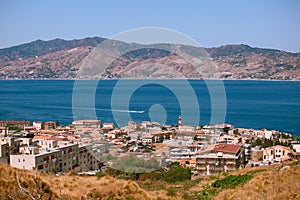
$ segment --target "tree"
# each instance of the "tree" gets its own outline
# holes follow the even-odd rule
[[[261,142],[260,138],[257,138],[252,144],[253,147],[257,146],[261,146],[262,144],[262,140]]]
[[[166,131],[167,131],[167,129],[164,125],[161,129],[161,130]]]
[[[112,166],[112,168],[128,173],[135,173],[135,174],[139,173],[143,173],[156,170],[160,168],[162,168],[161,167],[158,161],[154,158],[147,160],[142,159],[132,154],[129,155],[129,156],[118,158],[120,159],[115,160]]]
[[[185,168],[181,166],[177,163],[173,164],[172,163],[169,169],[164,175],[164,181],[171,183],[180,182],[184,181],[185,180],[190,180],[191,178],[192,172],[191,174],[191,169],[187,168]]]

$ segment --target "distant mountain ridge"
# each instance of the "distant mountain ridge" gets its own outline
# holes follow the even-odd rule
[[[39,40],[32,42],[8,48],[0,49],[0,79],[73,79],[78,78],[78,71],[87,57],[94,49],[98,45],[106,39],[98,37],[70,40],[56,39],[48,41]],[[240,45],[226,45],[218,47],[204,49],[210,56],[212,60],[218,67],[219,72],[209,78],[218,79],[266,79],[289,80],[300,80],[300,53],[293,53],[272,49],[255,48],[242,44]],[[196,54],[204,50],[203,49],[191,46],[170,44],[159,44],[155,45],[156,49],[152,46],[127,43],[116,41],[110,41],[120,48],[125,48],[133,46],[139,47],[136,50],[128,53],[112,63],[106,71],[98,75],[91,78],[111,79],[123,78],[125,73],[129,74],[131,69],[139,69],[139,65],[152,65],[154,63],[159,63],[166,66],[170,66],[172,70],[167,70],[163,67],[155,66],[150,74],[156,77],[173,78],[177,78],[180,73],[180,77],[193,78],[204,78],[198,73],[193,71],[193,68],[187,63],[182,63],[180,56],[159,47],[167,47],[171,49],[176,49],[185,54]],[[144,68],[145,73],[138,74],[136,78],[146,78],[150,75],[146,72],[150,68]],[[109,49],[106,54],[110,54]]]
[[[3,59],[8,61],[11,60],[15,60],[19,58],[27,58],[44,55],[50,53],[57,52],[55,51],[68,50],[76,47],[85,46],[91,46],[95,47],[101,42],[105,39],[97,37],[96,37],[92,38],[87,38],[79,40],[73,40],[69,41],[61,39],[56,39],[48,41],[38,40],[28,43],[8,48],[2,49],[0,49],[0,59]]]

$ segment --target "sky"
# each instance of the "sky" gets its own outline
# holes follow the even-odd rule
[[[246,44],[253,47],[270,48],[293,52],[300,52],[300,1],[296,0],[230,0],[226,1],[216,0],[206,1],[196,0],[192,1],[162,0],[153,0],[149,1],[135,0],[120,1],[114,0],[101,1],[67,0],[0,0],[0,49],[30,42],[38,39],[47,40],[58,38],[71,40],[97,36],[108,38],[120,32],[136,28],[149,27],[158,27],[172,29],[183,33],[191,37],[204,47],[216,47],[228,44]]]

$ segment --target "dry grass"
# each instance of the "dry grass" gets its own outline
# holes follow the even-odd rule
[[[98,179],[97,177],[79,176],[63,176],[57,177],[49,175],[43,178],[51,185],[53,190],[61,197],[68,199],[98,199],[96,198],[105,199],[146,199],[152,199],[150,195],[139,187],[138,184],[132,181],[118,180],[114,178],[108,176]]]
[[[154,199],[145,191],[140,188],[137,183],[130,181],[120,180],[110,177],[103,177],[99,179],[97,177],[77,176],[73,176],[69,175],[57,177],[53,175],[45,174],[41,174],[40,177],[35,177],[32,171],[19,170],[8,166],[0,164],[0,199],[21,199],[26,200],[32,198],[25,192],[21,192],[18,186],[16,175],[18,173],[21,186],[25,188],[36,199],[38,199],[38,195],[42,194],[42,199],[90,199],[137,199],[146,200]]]
[[[41,184],[42,199],[100,199],[137,199],[146,200],[167,199],[172,200],[183,199],[184,193],[188,193],[205,190],[205,186],[217,180],[210,177],[203,179],[200,183],[192,184],[188,183],[176,184],[171,184],[155,182],[151,182],[148,187],[146,182],[137,184],[137,182],[116,179],[108,176],[100,178],[86,176],[68,175],[57,177],[53,175],[43,175],[39,178],[35,178],[33,172],[15,169],[5,165],[0,165],[0,199],[31,199],[25,194],[15,192],[19,190],[17,182],[16,175],[18,173],[20,178],[20,182],[23,187],[35,194],[37,182]],[[300,199],[300,165],[295,166],[291,165],[288,169],[284,169],[282,163],[281,165],[250,168],[239,171],[231,172],[230,175],[235,175],[249,173],[253,174],[254,178],[244,185],[233,189],[228,189],[219,193],[214,199]],[[218,178],[224,178],[227,175],[223,175]],[[15,198],[11,198],[13,194]]]
[[[234,189],[229,189],[222,192],[217,196],[213,199],[264,199],[269,200],[274,199],[278,199],[282,200],[287,199],[300,199],[300,166],[293,166],[289,169],[284,169],[284,168],[272,170],[265,171],[256,176],[245,185]]]
[[[0,199],[21,199],[25,200],[30,199],[54,199],[59,197],[53,191],[49,185],[33,172],[22,170],[15,169],[8,166],[9,165],[0,164]]]

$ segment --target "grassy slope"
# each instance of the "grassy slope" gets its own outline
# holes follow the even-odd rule
[[[287,167],[282,167],[274,168],[270,170],[262,172],[258,174],[251,180],[243,186],[233,189],[229,189],[222,192],[213,199],[275,199],[300,199],[300,165],[297,166]]]
[[[26,171],[22,170],[18,170],[10,167],[6,165],[0,164],[0,199],[21,199],[25,200],[30,199],[54,199],[58,197],[49,185],[45,181],[38,177],[35,177],[33,172]],[[17,180],[19,180],[20,187],[19,185]]]
[[[201,191],[216,180],[216,176],[203,179],[200,183],[196,182],[185,182],[177,184],[173,184],[150,182],[151,183],[120,180],[110,177],[104,177],[100,178],[94,177],[76,176],[68,175],[57,177],[50,175],[42,175],[38,185],[42,185],[41,189],[42,199],[95,199],[96,197],[102,199],[183,199],[184,195],[197,191]],[[300,199],[300,165],[291,165],[287,168],[282,165],[251,168],[235,172],[230,173],[230,175],[235,175],[248,173],[252,173],[254,178],[248,182],[243,186],[239,186],[233,189],[224,189],[217,192],[214,199]],[[20,183],[24,188],[28,188],[33,194],[37,195],[35,192],[37,185],[32,172],[14,169],[4,165],[0,165],[0,199],[9,199],[9,195],[15,194],[19,189],[16,179],[16,174],[18,171],[20,178]],[[28,196],[17,192],[18,196],[14,199],[30,199]],[[224,175],[218,178],[225,177]]]

